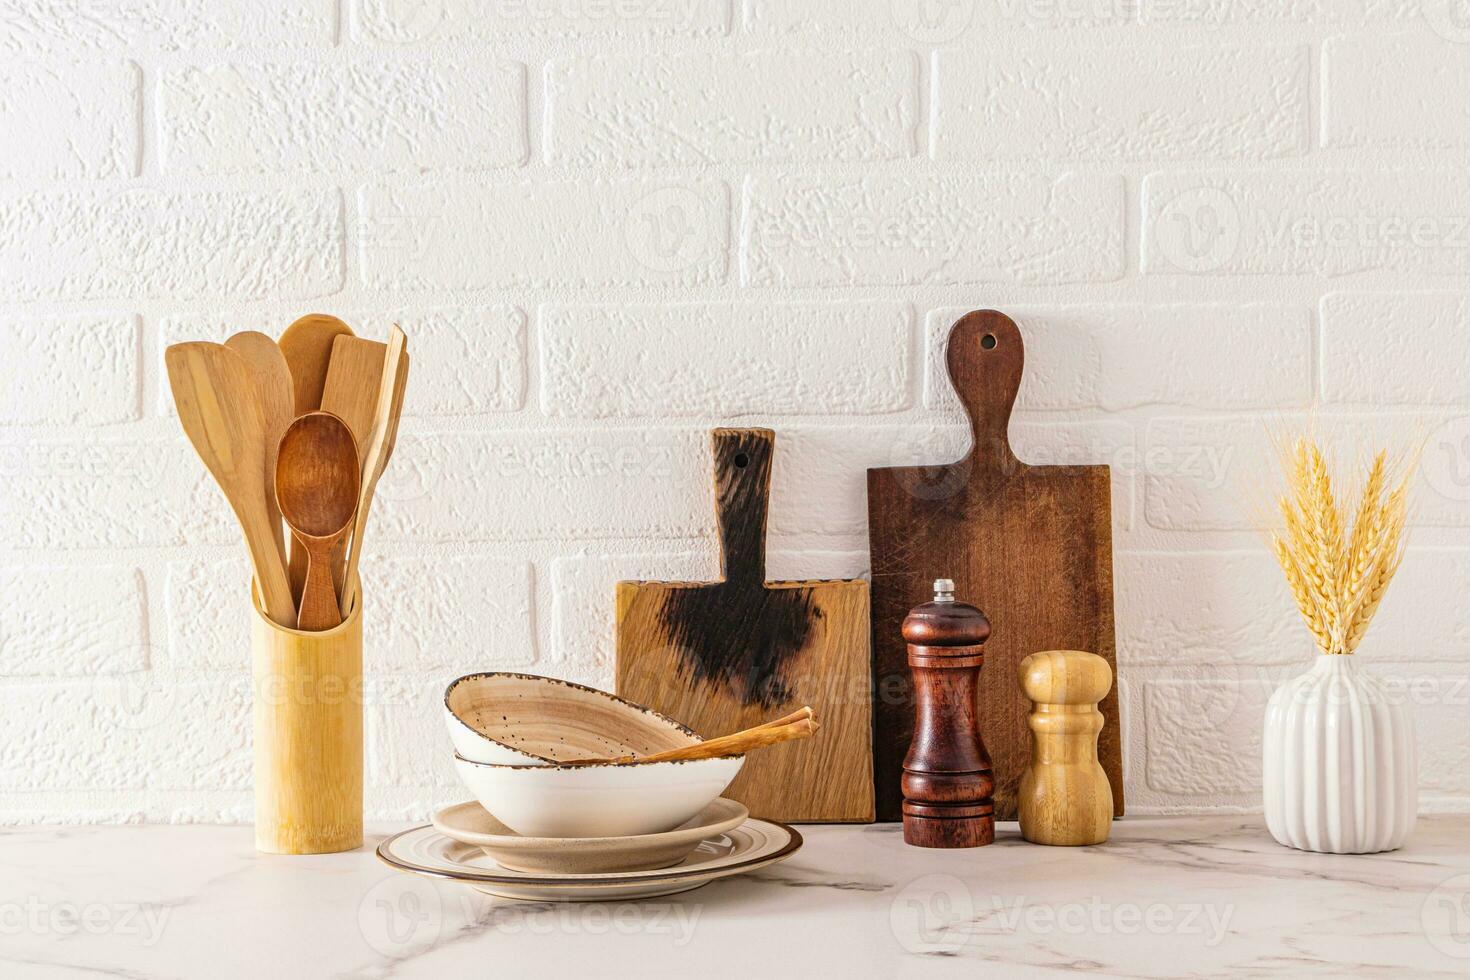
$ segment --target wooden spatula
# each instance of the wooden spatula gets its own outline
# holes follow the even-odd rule
[[[320,410],[332,412],[347,423],[359,445],[365,445],[370,436],[379,400],[379,393],[387,349],[384,343],[346,335],[335,338],[321,399]]]
[[[380,384],[371,431],[363,449],[363,472],[348,561],[343,577],[342,609],[349,610],[356,597],[355,577],[363,548],[363,534],[376,485],[394,449],[409,369],[409,359],[406,350],[406,335],[396,323],[391,328],[382,366]]]
[[[241,355],[223,345],[201,342],[171,345],[165,352],[166,367],[179,416],[188,438],[223,491],[241,525],[266,613],[280,626],[295,627],[296,616],[286,572],[278,555],[263,479],[265,452],[265,423],[252,372]]]
[[[366,445],[370,439],[377,407],[387,349],[384,343],[345,335],[335,338],[320,409],[336,415],[346,423],[359,447]],[[339,601],[344,598],[348,539],[345,535],[337,544],[332,564]]]
[[[224,344],[243,358],[252,373],[258,398],[262,409],[264,425],[264,479],[272,529],[283,565],[287,558],[283,526],[274,491],[274,478],[279,441],[295,415],[292,377],[283,354],[274,340],[259,331],[245,331],[234,334]]]
[[[291,372],[294,398],[293,417],[320,410],[334,341],[338,336],[353,336],[353,331],[345,322],[331,315],[314,313],[298,318],[281,335],[279,345]],[[291,542],[289,572],[293,596],[299,601],[307,568],[306,552]]]

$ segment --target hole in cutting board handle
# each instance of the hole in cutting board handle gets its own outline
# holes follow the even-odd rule
[[[994,349],[997,345],[997,338],[992,334],[985,334],[981,339],[981,349],[988,350]]]
[[[741,452],[736,455],[734,459],[734,465],[738,468],[743,468],[747,467],[750,461],[748,454]]]

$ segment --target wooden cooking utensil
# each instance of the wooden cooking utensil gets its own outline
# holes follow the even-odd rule
[[[340,335],[334,342],[332,356],[322,397],[321,409],[335,414],[347,424],[360,448],[369,444],[377,408],[387,350],[384,343]],[[331,565],[337,593],[341,598],[345,589],[348,536],[343,536],[334,550]]]
[[[283,331],[278,343],[291,372],[294,397],[293,417],[320,410],[334,341],[339,336],[352,336],[353,332],[347,324],[334,316],[315,313],[300,317]],[[306,573],[306,555],[304,549],[291,545],[289,571],[293,596],[299,601]]]
[[[364,446],[362,466],[362,480],[346,569],[342,577],[344,591],[342,605],[348,609],[355,596],[346,592],[357,588],[356,575],[363,548],[364,532],[375,489],[395,446],[409,369],[405,334],[395,323],[391,328],[382,366],[380,384],[370,433]]]
[[[262,478],[271,519],[271,527],[282,563],[286,563],[287,555],[282,523],[274,491],[276,458],[280,439],[294,417],[293,384],[289,368],[279,347],[269,336],[257,331],[242,331],[225,340],[225,345],[241,356],[253,374],[256,390],[263,414],[265,455]]]
[[[340,539],[350,531],[358,497],[360,472],[356,443],[346,424],[334,414],[318,411],[298,417],[281,438],[276,475],[276,490],[281,513],[308,554],[308,569],[300,606],[298,630],[321,631],[340,625],[342,618],[332,578],[332,553]]]
[[[347,324],[336,317],[324,314],[308,314],[294,321],[282,334],[278,342],[292,375],[296,416],[320,409],[334,341],[339,336],[353,336],[353,332]]]
[[[812,709],[808,706],[781,718],[743,731],[685,746],[641,756],[626,755],[609,758],[590,758],[567,760],[558,765],[631,764],[704,759],[743,754],[757,749],[787,741],[810,737],[820,729],[820,724],[814,719]]]
[[[869,469],[868,486],[876,689],[886,694],[875,702],[874,765],[878,820],[901,819],[900,772],[915,727],[906,651],[900,627],[908,610],[929,598],[932,580],[949,575],[967,599],[983,609],[994,629],[985,647],[986,665],[979,682],[981,732],[995,775],[994,819],[1016,820],[1018,786],[1030,755],[1029,702],[1014,680],[1020,660],[1038,650],[1066,648],[1092,650],[1115,666],[1109,467],[1105,465],[1031,466],[1016,459],[1007,440],[1010,415],[1022,376],[1024,356],[1021,334],[1014,322],[999,312],[967,313],[951,330],[946,357],[951,382],[970,418],[974,443],[969,455],[951,465]],[[1099,707],[1110,720],[1100,739],[1099,756],[1111,784],[1116,816],[1124,813],[1118,698],[1113,690]]]
[[[775,434],[769,429],[715,429],[712,438],[723,579],[715,583],[622,582],[617,585],[617,693],[705,731],[742,729],[786,705],[811,704],[826,721],[826,736],[813,745],[782,745],[749,760],[725,795],[744,803],[757,816],[787,821],[866,821],[872,819],[868,589],[864,581],[766,582],[765,535]]]
[[[347,424],[360,446],[367,446],[376,414],[387,349],[385,343],[344,335],[334,339],[331,358],[321,398],[320,409],[335,414]]]
[[[293,627],[297,620],[287,576],[270,526],[274,509],[269,506],[266,486],[263,481],[266,425],[253,374],[245,360],[231,348],[211,343],[195,342],[171,345],[165,352],[167,373],[182,426],[236,514],[244,536],[267,615],[280,626]]]

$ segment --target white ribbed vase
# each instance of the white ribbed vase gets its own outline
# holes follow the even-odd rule
[[[1267,707],[1263,740],[1265,813],[1269,830],[1278,843],[1303,850],[1332,853],[1369,853],[1397,849],[1408,839],[1417,817],[1417,757],[1413,717],[1402,697],[1392,697],[1382,684],[1361,668],[1355,655],[1318,655],[1314,668],[1277,688]]]

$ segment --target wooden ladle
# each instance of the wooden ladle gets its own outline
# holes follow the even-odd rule
[[[357,446],[349,428],[337,415],[318,411],[302,415],[293,421],[280,440],[275,477],[276,496],[282,515],[308,557],[307,571],[299,609],[298,628],[304,631],[328,630],[343,622],[334,585],[332,565],[333,549],[351,529],[359,494],[360,468]]]

